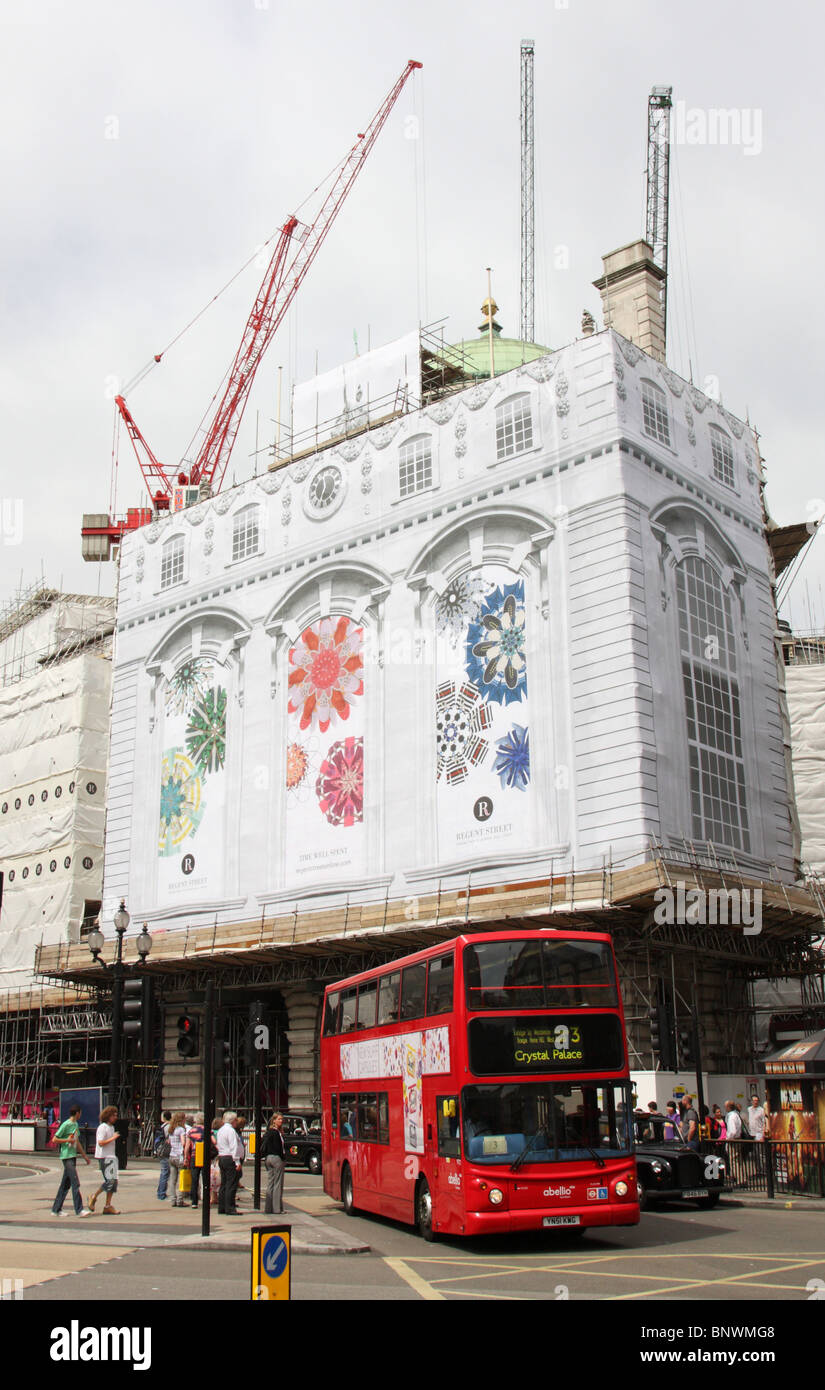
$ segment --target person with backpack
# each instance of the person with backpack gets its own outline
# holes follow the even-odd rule
[[[194,1123],[187,1133],[184,1146],[184,1163],[191,1173],[190,1203],[193,1208],[197,1208],[201,1181],[202,1169],[196,1165],[196,1145],[204,1141],[205,1134],[204,1115],[201,1111],[194,1115]],[[205,1169],[209,1173],[212,1159],[217,1157],[217,1147],[213,1139],[210,1135],[210,1156],[205,1159]]]
[[[71,1106],[69,1118],[59,1126],[52,1141],[59,1146],[63,1169],[61,1182],[53,1203],[52,1212],[55,1216],[63,1216],[62,1206],[67,1193],[71,1187],[75,1213],[79,1218],[91,1215],[91,1210],[85,1207],[80,1191],[76,1168],[78,1154],[83,1157],[87,1165],[91,1162],[83,1149],[79,1131],[79,1118],[82,1112],[79,1105]]]
[[[156,1136],[154,1148],[155,1155],[160,1159],[160,1169],[157,1192],[157,1200],[166,1200],[167,1192],[170,1168],[169,1161],[171,1150],[171,1144],[169,1138],[169,1124],[172,1118],[171,1112],[167,1110],[163,1112],[163,1123]]]

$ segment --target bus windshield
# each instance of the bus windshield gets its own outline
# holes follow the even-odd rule
[[[632,1113],[627,1083],[589,1082],[534,1082],[465,1086],[462,1095],[463,1144],[465,1157],[475,1163],[508,1164],[523,1156],[523,1164],[593,1159],[594,1155],[614,1157],[631,1153],[630,1120]]]
[[[536,937],[469,944],[464,949],[464,969],[467,1007],[474,1010],[580,1007],[615,1008],[618,1002],[612,955],[608,944],[600,941],[556,940]]]

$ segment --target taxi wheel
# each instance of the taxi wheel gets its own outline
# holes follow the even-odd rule
[[[718,1205],[721,1195],[718,1191],[710,1194],[707,1198],[696,1203],[698,1207],[712,1208]]]
[[[637,1180],[637,1193],[640,1210],[642,1212],[647,1208],[648,1204],[647,1192],[644,1186],[640,1180]]]
[[[309,1172],[316,1175],[320,1173],[322,1165],[320,1156],[317,1152],[313,1151],[307,1156],[306,1165]]]
[[[341,1196],[346,1215],[352,1215],[354,1211],[354,1195],[351,1171],[349,1165],[345,1165],[342,1171],[341,1180]]]
[[[419,1233],[425,1241],[432,1242],[435,1238],[433,1226],[433,1207],[431,1193],[426,1179],[421,1178],[416,1191],[416,1222]]]

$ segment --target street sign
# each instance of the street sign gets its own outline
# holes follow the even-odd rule
[[[291,1296],[291,1226],[252,1228],[251,1294],[251,1301],[289,1300]]]

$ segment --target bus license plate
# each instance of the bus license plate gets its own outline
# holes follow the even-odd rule
[[[709,1195],[707,1189],[685,1189],[681,1194],[682,1197],[691,1199],[704,1198]]]
[[[543,1227],[562,1226],[576,1226],[580,1225],[580,1216],[576,1215],[559,1215],[555,1216],[543,1217]]]

